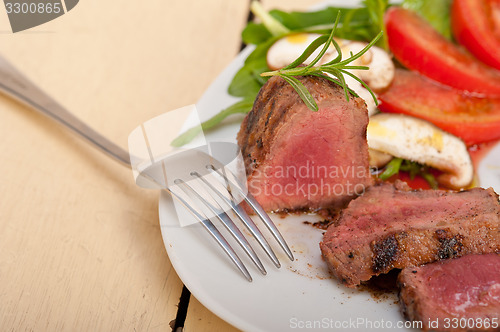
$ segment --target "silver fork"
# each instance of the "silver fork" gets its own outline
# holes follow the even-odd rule
[[[248,230],[264,250],[276,267],[280,267],[280,263],[268,242],[253,221],[242,207],[241,201],[245,201],[253,210],[264,224],[284,251],[290,260],[294,260],[293,254],[273,222],[252,195],[245,190],[246,186],[228,169],[213,156],[199,148],[192,150],[184,151],[189,158],[184,160],[194,162],[187,165],[195,165],[199,167],[187,172],[169,172],[168,177],[165,171],[165,166],[171,162],[168,158],[152,163],[141,172],[141,176],[157,184],[162,189],[167,191],[196,218],[216,241],[247,280],[252,281],[250,273],[234,250],[217,228],[212,221],[218,220],[233,236],[262,274],[266,274],[266,270],[250,244],[231,218],[227,212],[232,211]],[[10,96],[40,112],[73,131],[104,152],[127,167],[131,167],[131,154],[97,132],[73,115],[29,80],[2,57],[0,55],[0,89]],[[194,180],[198,186],[202,185],[203,194],[192,185]],[[193,153],[198,156],[193,159]]]

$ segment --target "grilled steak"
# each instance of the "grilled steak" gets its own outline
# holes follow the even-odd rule
[[[365,194],[350,202],[348,206],[328,228],[320,245],[322,253],[333,275],[349,287],[354,287],[364,281],[369,280],[372,276],[385,273],[395,268],[402,269],[406,267],[416,266],[444,259],[458,257],[472,253],[491,253],[500,251],[500,206],[497,194],[491,189],[475,188],[467,191],[453,192],[438,190],[412,190],[403,182],[399,182],[394,185],[389,183],[380,184],[368,188]]]
[[[414,268],[405,268],[399,276],[398,280],[400,303],[401,309],[406,318],[415,321],[422,321],[424,330],[449,331],[488,330],[500,330],[500,255],[494,254],[468,255],[457,259],[447,260]]]
[[[272,77],[262,88],[257,97],[252,110],[243,121],[237,139],[245,161],[249,189],[266,211],[289,210],[313,210],[326,207],[339,207],[345,205],[350,199],[364,192],[365,187],[372,184],[369,168],[368,146],[366,139],[366,129],[368,121],[367,109],[364,101],[351,95],[349,101],[346,100],[343,89],[336,84],[320,77],[303,77],[299,78],[312,95],[320,108],[316,113],[308,109],[295,90],[280,77]]]

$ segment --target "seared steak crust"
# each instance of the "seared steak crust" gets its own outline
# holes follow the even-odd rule
[[[366,140],[366,128],[368,121],[366,106],[363,100],[352,95],[347,102],[343,89],[334,83],[322,78],[309,76],[298,78],[309,91],[319,106],[319,112],[314,112],[308,109],[295,90],[281,78],[273,77],[262,87],[251,110],[242,123],[237,139],[244,159],[249,185],[249,190],[266,210],[313,210],[326,207],[341,206],[357,195],[347,185],[363,188],[372,184],[369,168],[368,147]],[[298,176],[296,172],[304,169],[310,171],[309,176]],[[332,175],[332,167],[337,167],[340,176]],[[279,173],[279,169],[288,171],[292,169],[295,173]],[[310,189],[312,184],[319,191],[317,193]],[[287,192],[276,190],[278,187],[285,188]]]
[[[258,94],[252,110],[244,120],[238,133],[237,140],[242,150],[248,174],[265,160],[265,156],[270,152],[270,148],[276,135],[286,122],[290,120],[294,114],[304,112],[312,112],[304,104],[297,92],[284,80],[278,77],[272,77],[268,81],[261,89]],[[341,103],[346,103],[343,90],[334,83],[322,78],[307,76],[298,78],[308,90],[319,106],[324,100],[337,101]],[[364,101],[351,95],[350,96],[351,100],[360,108],[364,107]]]
[[[422,322],[424,330],[447,331],[490,330],[500,330],[500,254],[486,254],[484,255],[469,255],[456,259],[438,262],[419,267],[411,267],[403,269],[398,278],[400,308],[405,317],[410,320]]]
[[[497,194],[491,189],[476,188],[460,192],[452,192],[437,190],[411,190],[401,183],[395,185],[384,183],[369,188],[364,195],[352,201],[346,209],[342,211],[338,218],[328,229],[320,246],[323,255],[333,275],[350,287],[354,287],[376,275],[386,273],[395,268],[400,269],[407,267],[416,266],[444,259],[459,257],[467,254],[500,252],[500,206]]]

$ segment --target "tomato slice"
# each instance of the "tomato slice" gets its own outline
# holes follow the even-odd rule
[[[435,82],[413,72],[397,68],[394,80],[389,89],[379,95],[380,104],[379,109],[385,112],[401,113],[413,116],[429,121],[444,130],[463,139],[468,146],[483,142],[500,139],[500,98],[483,98],[464,94],[459,91]]]
[[[486,0],[455,0],[452,5],[451,15],[452,19],[452,29],[455,39],[469,50],[473,55],[486,64],[500,70],[500,1]]]
[[[389,46],[395,57],[405,66],[437,81],[460,90],[491,96],[500,96],[500,72],[483,64],[463,49],[445,39],[426,22],[415,13],[400,7],[393,6],[386,13],[385,20]]]

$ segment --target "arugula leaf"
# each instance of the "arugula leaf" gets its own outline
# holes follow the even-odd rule
[[[430,173],[426,172],[422,172],[420,175],[425,179],[432,189],[438,189],[438,183],[434,176]]]
[[[202,130],[205,131],[216,126],[217,125],[230,115],[234,114],[243,113],[248,113],[252,109],[253,105],[253,98],[251,99],[244,99],[228,107],[217,114],[213,117],[206,121],[200,124],[202,126],[197,126],[189,129],[174,139],[170,144],[174,147],[178,147],[182,146],[186,144],[196,137]]]
[[[233,78],[228,88],[228,93],[233,96],[238,97],[255,97],[260,89],[267,79],[260,76],[260,74],[268,70],[266,55],[269,48],[280,37],[273,37],[258,45],[252,53],[246,58],[244,65]]]
[[[402,4],[404,8],[412,10],[418,13],[425,19],[439,32],[446,38],[449,40],[452,40],[451,24],[450,15],[452,0],[435,0],[431,1],[425,0],[404,0]]]
[[[418,175],[420,173],[424,170],[422,166],[423,165],[418,164],[418,163],[405,160],[403,164],[402,166],[401,164],[400,170],[404,171],[409,173],[410,179],[413,180],[417,174]]]
[[[374,36],[371,30],[371,23],[369,18],[369,14],[366,8],[355,8],[347,11],[345,16],[339,29],[338,28],[337,36],[344,39],[353,40],[367,41],[373,39]]]
[[[328,7],[322,10],[311,12],[286,12],[279,10],[274,10],[270,11],[270,14],[291,30],[300,30],[309,27],[321,25],[331,25],[332,21],[332,18],[337,16],[339,10],[342,18],[345,14],[353,9],[343,8]]]
[[[367,8],[354,8],[328,7],[322,10],[311,12],[286,12],[279,10],[272,10],[270,14],[285,25],[293,32],[304,32],[329,33],[333,27],[332,21],[332,17],[335,17],[340,11],[341,17],[336,33],[337,37],[346,39],[367,41],[372,39],[378,34],[371,27],[370,16]]]
[[[253,22],[249,22],[242,32],[242,39],[245,44],[259,44],[264,42],[273,36],[266,28],[263,24],[257,24]]]
[[[393,158],[386,166],[384,172],[379,175],[379,179],[386,180],[395,175],[398,174],[402,163],[403,159],[399,158]]]
[[[372,33],[377,33],[381,31],[385,31],[384,15],[386,10],[388,6],[388,0],[364,0],[363,2],[369,14],[371,23],[371,29]],[[388,51],[388,44],[387,37],[384,33],[384,35],[381,39],[377,45],[378,46]]]
[[[341,18],[336,34],[337,37],[346,39],[367,41],[373,39],[381,29],[377,31],[372,26],[373,24],[370,19],[370,14],[367,8],[354,8],[328,7],[324,9],[312,12],[287,12],[280,10],[271,10],[269,14],[291,31],[289,33],[307,32],[328,33],[333,28],[332,19],[340,10]],[[252,22],[247,25],[242,34],[244,42],[248,44],[257,44],[267,41],[264,39],[266,34],[263,30],[267,30],[262,23],[257,24]],[[267,31],[268,39],[272,36],[271,32]]]
[[[269,48],[273,45],[273,43],[277,41],[281,37],[272,37],[266,41],[257,45],[254,51],[249,55],[245,61],[245,64],[252,61],[266,59],[267,52]]]
[[[438,189],[438,183],[434,176],[429,172],[429,167],[418,163],[403,159],[399,158],[393,158],[386,166],[384,171],[379,175],[379,179],[386,180],[402,171],[409,172],[410,179],[414,179],[416,175],[419,175],[426,180],[426,181],[432,189]]]
[[[244,97],[251,96],[255,97],[260,89],[264,82],[260,77],[260,73],[268,70],[268,68],[266,60],[261,58],[251,61],[247,61],[243,67],[237,72],[230,84],[228,88],[228,93],[233,96],[238,97]]]

